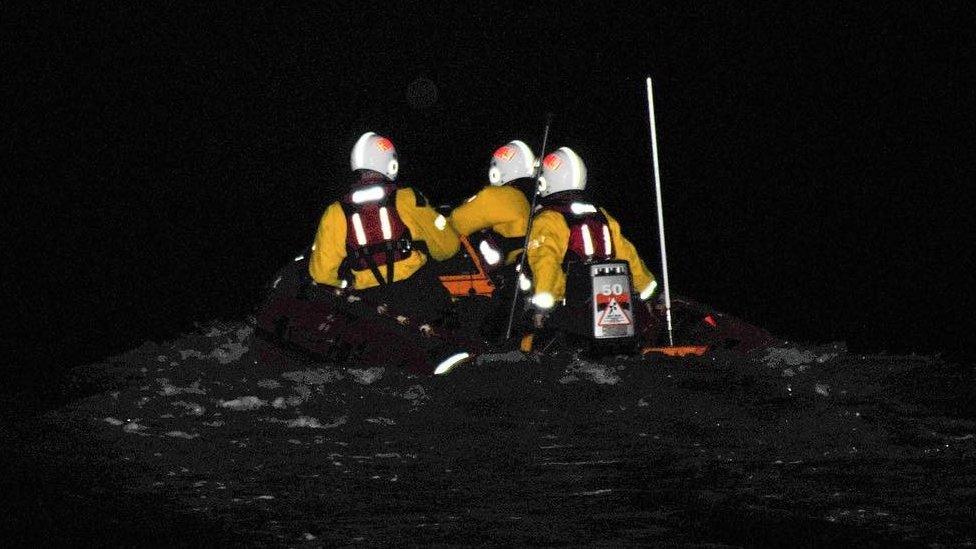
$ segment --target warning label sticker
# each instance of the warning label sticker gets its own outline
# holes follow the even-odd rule
[[[630,325],[632,322],[627,313],[618,301],[616,296],[609,297],[609,302],[607,303],[603,312],[598,321],[598,326]]]
[[[597,263],[590,265],[590,274],[592,282],[592,334],[595,339],[616,339],[634,337],[636,318],[633,311],[629,277],[626,269],[627,263],[615,261],[604,263]]]

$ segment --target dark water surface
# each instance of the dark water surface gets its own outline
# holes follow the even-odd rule
[[[619,358],[593,363],[568,354],[538,361],[500,354],[440,378],[416,378],[382,365],[363,370],[348,370],[281,354],[255,340],[246,324],[225,324],[160,345],[149,343],[105,363],[77,369],[73,389],[81,398],[41,415],[8,416],[2,427],[9,451],[2,489],[13,512],[6,515],[7,537],[17,542],[87,542],[110,545],[142,543],[191,544],[241,542],[253,545],[340,544],[496,544],[619,545],[654,544],[756,546],[884,546],[973,543],[976,539],[976,409],[972,393],[973,371],[928,358],[848,354],[840,347],[774,349],[751,359],[721,355],[692,360]]]

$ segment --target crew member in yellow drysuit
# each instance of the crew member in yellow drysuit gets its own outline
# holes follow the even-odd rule
[[[634,287],[642,300],[649,300],[655,293],[657,283],[653,275],[639,256],[634,246],[622,235],[619,223],[604,209],[596,207],[583,192],[586,186],[586,168],[579,156],[569,148],[563,147],[545,157],[542,164],[543,172],[540,182],[541,206],[533,219],[527,254],[527,259],[531,269],[533,286],[532,304],[536,310],[534,317],[536,325],[540,325],[544,317],[554,305],[564,299],[566,288],[566,264],[570,261],[620,259],[628,262]]]
[[[535,155],[523,141],[514,140],[496,150],[492,157],[488,174],[490,184],[452,211],[450,218],[451,223],[459,235],[469,237],[481,256],[484,264],[491,270],[516,263],[523,248],[531,201],[535,183]]]
[[[351,153],[351,166],[355,179],[348,193],[327,208],[317,231],[309,262],[309,272],[316,283],[352,289],[369,301],[387,304],[396,312],[422,322],[440,317],[450,304],[450,296],[428,265],[429,256],[440,262],[453,256],[459,249],[458,237],[445,218],[432,209],[420,191],[394,183],[399,168],[396,151],[389,139],[368,131],[359,138]]]

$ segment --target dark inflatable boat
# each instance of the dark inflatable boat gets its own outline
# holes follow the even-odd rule
[[[491,302],[497,286],[469,242],[463,239],[461,254],[439,266],[441,281],[454,297],[453,310],[439,324],[420,325],[401,312],[391,310],[386,304],[365,302],[355,292],[314,284],[308,273],[308,253],[301,254],[279,271],[256,315],[259,336],[276,346],[310,354],[315,358],[352,366],[396,365],[418,374],[442,374],[485,353],[510,351],[516,348],[542,354],[574,346],[590,352],[623,352],[677,356],[700,355],[719,349],[745,354],[778,342],[767,331],[688,299],[672,297],[673,346],[668,339],[662,312],[648,309],[631,295],[620,300],[627,313],[617,317],[619,323],[632,322],[632,330],[609,336],[589,330],[609,314],[597,296],[590,298],[586,292],[575,292],[580,297],[560,308],[561,321],[543,331],[531,332],[524,321],[512,341],[490,343],[486,333],[486,323],[500,320],[488,312],[499,307]]]

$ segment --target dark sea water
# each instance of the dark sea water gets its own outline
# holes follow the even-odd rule
[[[750,358],[715,354],[698,359],[628,358],[588,361],[568,353],[536,360],[516,354],[491,355],[442,377],[414,377],[385,365],[353,370],[285,354],[255,338],[248,324],[223,322],[164,343],[149,343],[101,363],[76,369],[71,382],[57,391],[67,399],[53,410],[31,413],[7,404],[2,429],[6,447],[4,536],[16,545],[29,543],[318,545],[489,544],[757,546],[901,546],[976,543],[973,491],[976,480],[976,406],[971,392],[974,371],[924,356],[868,355],[847,352],[843,347],[792,345],[770,349]]]

